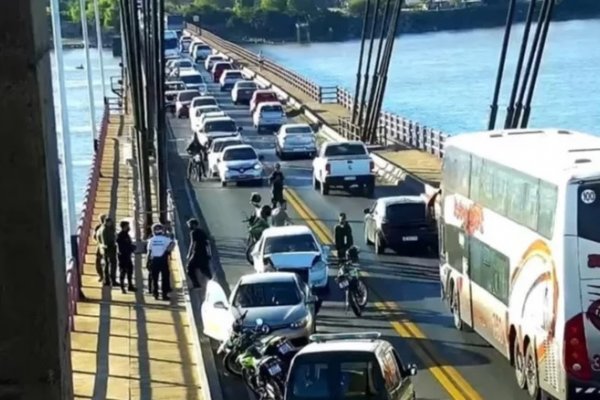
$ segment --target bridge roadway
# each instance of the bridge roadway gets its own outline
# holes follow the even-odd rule
[[[311,187],[311,160],[280,161],[275,154],[273,135],[258,135],[252,125],[247,106],[233,106],[229,92],[220,92],[217,84],[208,83],[209,90],[217,99],[223,109],[243,128],[244,141],[253,145],[265,158],[265,165],[272,168],[274,162],[280,162],[286,178],[286,194],[294,222],[309,225],[323,243],[331,243],[331,230],[340,211],[346,212],[351,223],[356,243],[361,247],[361,265],[367,276],[366,280],[370,290],[370,303],[361,319],[343,311],[342,293],[333,285],[318,317],[318,332],[333,332],[380,331],[398,350],[406,362],[417,362],[419,373],[415,380],[419,399],[484,399],[488,400],[527,399],[525,393],[517,388],[512,368],[506,360],[474,333],[455,331],[452,319],[439,299],[438,260],[421,257],[407,257],[388,253],[377,256],[363,241],[363,209],[372,204],[371,200],[336,191],[325,198]],[[226,289],[231,289],[242,275],[253,272],[244,257],[245,226],[242,221],[242,212],[248,212],[250,207],[248,202],[251,192],[257,191],[266,199],[270,198],[269,187],[229,186],[223,189],[217,180],[190,183],[185,178],[185,167],[188,163],[185,148],[191,136],[189,119],[169,119],[172,130],[169,146],[169,175],[180,220],[193,215],[199,216],[213,237],[215,244],[214,268]],[[247,392],[240,381],[219,371],[225,399],[237,399],[248,398]],[[388,186],[377,184],[376,197],[404,194],[416,194],[416,189],[408,186]],[[221,368],[220,358],[215,355],[216,365]],[[208,74],[204,73],[206,79],[211,81]]]

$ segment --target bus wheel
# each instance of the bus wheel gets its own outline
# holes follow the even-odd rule
[[[527,385],[525,366],[525,362],[522,350],[517,338],[515,338],[513,346],[513,355],[515,371],[515,375],[518,387],[521,389],[525,389]]]
[[[531,398],[535,399],[539,399],[540,389],[539,391],[538,374],[537,361],[534,347],[532,341],[530,341],[527,346],[525,357],[525,372],[527,384],[527,391]]]
[[[460,316],[459,303],[459,299],[457,290],[455,290],[454,285],[451,285],[452,293],[451,310],[452,312],[454,325],[457,330],[462,330],[463,328],[463,324]]]

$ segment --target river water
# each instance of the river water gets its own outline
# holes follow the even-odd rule
[[[502,28],[456,32],[445,32],[402,36],[397,40],[390,70],[384,108],[429,126],[451,133],[486,129],[503,32]],[[600,134],[600,76],[598,67],[600,63],[600,20],[556,22],[551,28],[535,95],[530,126],[570,128]],[[281,63],[323,85],[337,85],[353,89],[360,43],[356,40],[338,43],[267,45],[250,46],[256,49],[262,49],[266,57]],[[78,70],[76,66],[85,64],[85,53],[82,49],[64,50],[64,55],[73,164],[77,209],[80,210],[92,156],[92,141],[85,70]],[[505,108],[512,82],[522,29],[517,27],[513,36],[501,102],[501,111]],[[98,52],[92,48],[91,55],[93,69],[96,123],[100,122],[103,109]],[[111,51],[104,51],[104,58],[107,90],[110,90],[109,76],[120,75],[119,59],[113,58]],[[502,112],[497,121],[504,121]],[[57,114],[57,126],[61,122]]]

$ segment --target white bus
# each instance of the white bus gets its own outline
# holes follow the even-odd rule
[[[564,130],[510,130],[463,134],[446,140],[440,200],[440,273],[442,296],[452,311],[456,327],[473,329],[514,364],[517,383],[535,399],[544,393],[559,399],[600,399],[600,137]]]

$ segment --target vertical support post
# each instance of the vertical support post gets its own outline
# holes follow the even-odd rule
[[[373,13],[372,22],[370,30],[370,42],[368,51],[366,68],[364,76],[364,83],[362,89],[362,93],[360,101],[360,105],[357,123],[360,126],[363,122],[363,106],[366,100],[366,96],[369,79],[370,66],[375,37],[375,30],[379,8],[380,0],[375,0],[375,3]],[[367,109],[371,108],[371,104],[367,105]],[[364,132],[363,134],[363,141],[364,139]]]
[[[86,66],[87,80],[89,104],[89,111],[91,123],[92,142],[94,146],[94,150],[98,148],[98,142],[97,144],[98,136],[96,130],[95,105],[93,90],[93,81],[89,50],[89,39],[86,8],[86,0],[80,0],[81,23],[85,50]]]
[[[164,83],[164,52],[163,48],[164,28],[164,0],[153,0],[156,8],[154,13],[155,37],[154,47],[155,51],[155,73],[156,85],[155,85],[157,124],[157,155],[159,215],[161,222],[165,223],[168,219],[169,208],[168,203],[167,189],[166,130],[165,115],[163,89]]]
[[[361,44],[359,54],[359,59],[356,77],[356,83],[355,90],[352,107],[351,116],[351,120],[353,124],[356,122],[357,112],[357,108],[359,100],[361,82],[362,62],[363,64],[365,42],[366,40],[367,24],[369,16],[370,10],[370,0],[365,0],[365,8],[362,28],[361,39]]]
[[[493,130],[495,127],[498,109],[498,101],[500,93],[508,47],[510,42],[510,36],[514,18],[515,4],[516,0],[510,0],[507,14],[507,18],[503,42],[500,57],[493,98],[490,108],[491,108],[488,126],[488,130]]]
[[[98,0],[94,0],[94,7],[96,30],[97,42],[97,46],[99,58],[100,70],[102,91],[104,100],[106,98],[105,75],[104,71],[103,52],[103,45],[101,24],[100,17],[100,13],[98,4]],[[122,53],[126,49],[122,48]]]

